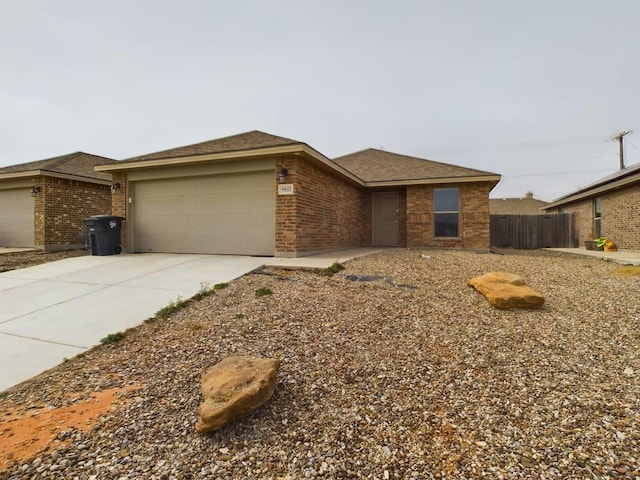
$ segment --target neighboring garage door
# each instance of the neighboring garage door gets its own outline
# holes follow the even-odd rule
[[[255,255],[274,255],[275,201],[274,171],[143,181],[134,183],[133,220],[134,249],[138,252],[158,252]]]
[[[7,247],[34,247],[34,200],[31,196],[30,189],[21,188],[21,189],[0,190],[0,246]]]

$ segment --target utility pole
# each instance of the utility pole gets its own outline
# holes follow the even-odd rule
[[[628,135],[632,133],[630,129],[625,131],[621,132],[612,138],[613,140],[617,140],[619,143],[619,154],[620,170],[624,169],[625,167],[624,161],[624,157],[623,138]]]

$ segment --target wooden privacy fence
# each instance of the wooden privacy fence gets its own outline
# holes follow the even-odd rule
[[[578,242],[574,230],[574,223],[573,214],[554,214],[552,215],[490,215],[490,230],[491,246],[498,247],[508,247],[520,249],[561,248],[578,247]]]

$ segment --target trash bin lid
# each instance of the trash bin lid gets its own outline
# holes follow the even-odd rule
[[[101,220],[105,221],[110,220],[124,220],[125,218],[123,217],[104,214],[100,214],[102,215],[94,215],[84,219],[87,220]]]

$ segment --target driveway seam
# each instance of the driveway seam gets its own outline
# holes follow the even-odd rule
[[[49,304],[45,306],[29,312],[23,314],[9,319],[1,322],[0,323],[2,325],[12,321],[17,320],[26,316],[31,315],[50,308],[59,305],[66,303],[70,301],[90,295],[104,290],[110,287],[108,285],[101,288],[72,297],[61,301],[56,303]],[[44,279],[40,281],[45,281]]]
[[[64,346],[81,349],[81,350],[85,351],[91,348],[86,346],[80,346],[66,343],[50,340],[45,340],[40,338],[21,335],[5,332],[0,331],[0,335],[3,335],[30,340],[38,341],[43,343],[59,345]]]

